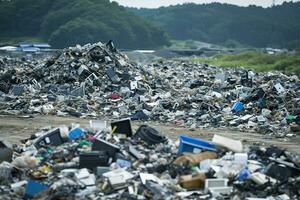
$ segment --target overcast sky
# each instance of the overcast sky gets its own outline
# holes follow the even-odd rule
[[[111,0],[117,2],[121,5],[132,7],[137,7],[156,8],[162,6],[166,6],[170,5],[181,4],[186,2],[203,3],[218,2],[225,3],[234,4],[242,6],[247,6],[250,4],[254,4],[260,6],[267,7],[271,5],[272,5],[273,0],[253,0],[249,1],[245,0],[224,0],[220,1],[212,0]],[[276,4],[281,4],[285,1],[283,0],[276,0]],[[293,2],[298,1],[300,0],[294,0],[295,1]]]

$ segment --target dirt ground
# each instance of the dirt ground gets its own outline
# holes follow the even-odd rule
[[[155,128],[175,141],[179,135],[186,135],[203,139],[208,140],[212,138],[214,134],[217,134],[231,138],[241,140],[245,145],[258,144],[265,146],[276,145],[280,147],[288,149],[288,150],[296,153],[300,153],[300,135],[290,138],[276,138],[266,135],[262,135],[257,133],[241,132],[229,130],[219,129],[213,129],[205,130],[199,129],[191,130],[187,128],[174,125],[175,124],[167,124],[152,122],[146,122]],[[66,125],[68,126],[72,123],[80,123],[83,128],[89,126],[89,119],[83,119],[68,117],[44,116],[36,116],[33,118],[28,118],[13,116],[6,116],[0,115],[0,140],[5,140],[14,144],[18,143],[22,139],[28,138],[32,134],[38,132],[44,127],[57,127],[62,125]],[[143,122],[133,122],[132,124],[134,132]]]

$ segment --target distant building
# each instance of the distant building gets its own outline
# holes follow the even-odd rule
[[[18,44],[15,46],[5,45],[7,46],[0,46],[0,56],[6,56],[4,55],[13,56],[25,56],[30,57],[34,56],[41,57],[45,57],[54,55],[58,50],[57,49],[53,49],[50,47],[52,46],[47,43],[31,43],[23,42],[19,44]]]
[[[281,49],[269,48],[265,48],[265,52],[268,54],[273,55],[279,54],[288,53],[288,50],[286,49]]]
[[[33,52],[46,51],[50,51],[52,46],[47,43],[20,43],[19,46],[18,50],[25,52]]]
[[[19,47],[23,49],[23,48],[27,48],[32,47],[32,44],[28,43],[22,43],[18,45],[20,46]]]
[[[34,47],[25,47],[27,48],[22,48],[21,51],[29,53],[31,52],[32,53],[41,51],[40,50],[40,48]]]
[[[47,43],[35,43],[34,42],[33,47],[42,48],[46,48],[50,49],[51,47],[52,46]]]
[[[10,52],[13,51],[17,51],[17,47],[13,46],[2,46],[4,47],[0,47],[0,51],[6,51]]]

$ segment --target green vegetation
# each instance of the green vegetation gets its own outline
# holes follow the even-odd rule
[[[211,58],[192,58],[192,61],[204,63],[216,66],[227,67],[244,67],[256,71],[268,71],[277,70],[287,72],[291,72],[300,73],[300,54],[292,55],[280,54],[282,55],[270,55],[263,53],[256,52],[250,51],[252,52],[245,52],[237,54],[220,54],[215,56]]]
[[[281,5],[269,8],[265,8],[254,6],[242,7],[226,4],[215,3],[207,4],[188,4],[166,7],[162,7],[158,9],[142,9],[128,8],[128,10],[134,13],[165,30],[175,40],[194,40],[217,44],[225,45],[231,48],[242,45],[249,45],[255,47],[272,47],[279,48],[283,47],[288,48],[295,49],[300,46],[300,2],[286,2]]]
[[[19,41],[20,37],[40,38],[47,41],[55,47],[64,47],[79,44],[91,43],[101,41],[114,40],[119,48],[135,49],[136,48],[153,48],[169,44],[169,39],[165,32],[126,10],[125,8],[115,3],[108,0],[40,0],[13,0],[9,1],[0,1],[0,42],[15,41]]]

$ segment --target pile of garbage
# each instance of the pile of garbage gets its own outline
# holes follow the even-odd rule
[[[214,134],[212,141],[206,141],[199,138],[194,138],[181,135],[178,142],[174,142],[155,129],[147,125],[142,125],[134,134],[129,118],[119,121],[111,122],[109,128],[106,121],[91,120],[90,126],[84,129],[78,124],[73,124],[69,127],[63,126],[35,134],[18,145],[12,147],[4,142],[0,142],[0,199],[7,199],[213,199],[284,200],[300,198],[300,156],[276,147],[262,148],[258,146],[246,147],[240,141]]]
[[[56,56],[48,59],[35,60],[20,58],[0,58],[0,114],[8,114],[33,116],[35,114],[50,114],[60,116],[92,117],[107,116],[117,119],[128,117],[134,120],[148,120],[174,123],[192,128],[230,127],[243,131],[252,131],[268,134],[272,134],[277,137],[294,136],[290,130],[296,132],[300,130],[300,86],[299,75],[286,75],[280,72],[257,73],[241,68],[222,68],[186,61],[159,61],[142,66],[129,60],[127,56],[116,49],[112,41],[105,44],[99,43],[73,47],[64,50]]]
[[[1,73],[0,89],[2,98],[2,104],[2,108],[5,109],[7,114],[32,114],[36,113],[47,114],[55,114],[60,116],[69,115],[80,117],[81,116],[93,116],[109,114],[110,110],[114,110],[109,107],[118,103],[110,103],[111,99],[117,101],[121,99],[120,95],[131,95],[131,90],[127,87],[120,88],[121,84],[125,86],[130,85],[134,88],[135,84],[135,78],[140,77],[140,70],[137,65],[131,64],[126,56],[115,49],[114,45],[111,41],[105,45],[101,43],[93,44],[89,44],[82,47],[78,45],[64,50],[56,56],[49,59],[39,60],[30,60],[15,58],[7,58],[2,60],[4,64],[0,67]]]
[[[160,101],[159,109],[160,107],[159,119],[163,121],[174,121],[178,124],[184,124],[193,128],[198,127],[204,128],[211,127],[235,127],[241,131],[248,130],[252,130],[262,133],[271,133],[277,136],[292,136],[288,125],[293,125],[295,131],[299,131],[300,118],[299,116],[300,112],[299,108],[300,104],[299,93],[300,95],[300,85],[299,76],[295,75],[288,76],[279,72],[257,73],[240,68],[233,69],[227,68],[228,69],[183,61],[167,61],[159,63],[153,64],[151,68],[147,67],[149,73],[152,72],[155,74],[152,78],[156,82],[155,89],[158,81],[159,88],[163,90],[167,96]],[[156,106],[150,111],[156,110]]]

